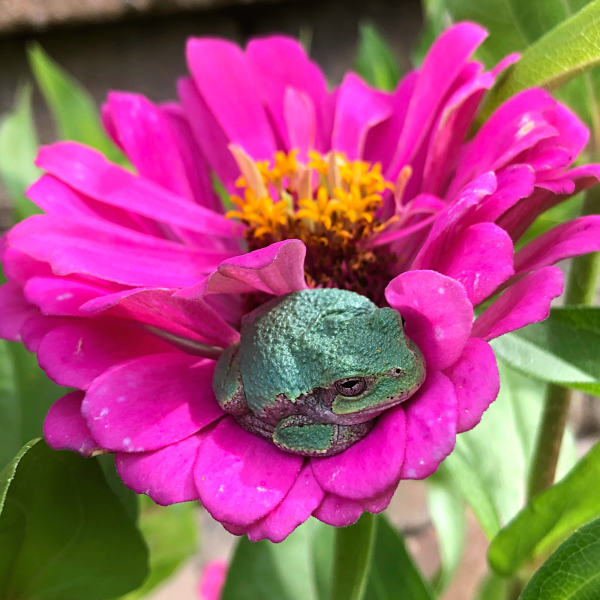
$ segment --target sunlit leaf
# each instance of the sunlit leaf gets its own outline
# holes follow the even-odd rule
[[[47,54],[38,44],[32,44],[28,50],[29,61],[37,83],[54,117],[59,137],[63,139],[77,141],[97,149],[103,153],[111,161],[123,164],[125,158],[108,137],[101,125],[97,107],[92,97],[82,86],[54,61]]]
[[[321,526],[326,527],[312,519],[297,529],[282,542],[276,545],[266,540],[254,543],[249,542],[245,536],[238,541],[234,555],[229,568],[225,585],[223,591],[222,600],[317,600],[318,596],[312,552],[314,536]]]
[[[519,600],[592,600],[600,597],[600,520],[596,520],[582,528],[565,541],[534,575],[521,595]]]
[[[600,496],[598,492],[598,483],[600,479],[600,444],[597,444],[572,470],[564,479],[532,499],[528,505],[495,537],[490,546],[488,557],[491,566],[501,575],[509,577],[516,573],[524,564],[542,555],[548,553],[576,529],[600,516]]]
[[[24,85],[18,89],[16,97],[14,110],[2,118],[0,125],[0,175],[13,202],[16,222],[41,211],[24,194],[25,190],[39,177],[40,171],[35,167],[34,162],[38,149],[38,141],[33,118],[31,103],[32,89],[30,85]]]
[[[365,596],[377,535],[377,517],[369,513],[365,512],[353,526],[337,529],[335,541],[331,600],[362,600]]]
[[[42,440],[27,445],[0,475],[0,597],[23,600],[103,600],[119,596],[139,586],[147,574],[147,549],[139,532],[116,497],[107,485],[96,460],[83,458],[73,452],[53,452]]]
[[[459,488],[445,470],[440,470],[427,479],[428,487],[428,503],[429,513],[434,526],[440,555],[441,567],[436,579],[436,590],[438,594],[444,591],[453,579],[462,559],[466,534],[465,509]]]
[[[588,4],[591,0],[444,0],[444,4],[455,21],[468,20],[476,21],[488,29],[490,35],[477,53],[485,62],[489,68],[508,54],[514,52],[523,52],[547,32]],[[569,105],[584,119],[590,124],[599,118],[595,95],[600,87],[600,70],[596,68],[581,77],[577,77],[557,91],[558,97]]]
[[[523,52],[521,60],[510,68],[500,82],[491,92],[485,107],[485,112],[489,113],[501,103],[519,91],[533,87],[540,87],[550,90],[555,90],[581,74],[600,64],[600,0],[594,0],[578,12],[552,29]]]
[[[552,309],[550,317],[543,322],[534,324],[496,339],[490,342],[497,355],[514,368],[526,374],[541,380],[585,391],[596,396],[600,396],[600,331],[600,307],[590,307],[579,306]]]
[[[546,386],[523,376],[499,363],[501,384],[499,396],[483,416],[481,423],[472,430],[458,436],[455,450],[441,466],[442,470],[447,470],[459,487],[465,499],[471,507],[488,538],[492,539],[504,525],[508,523],[524,504],[526,495],[526,478],[534,444],[537,426],[539,422]],[[576,462],[573,439],[569,432],[566,438],[558,468],[559,478]]]

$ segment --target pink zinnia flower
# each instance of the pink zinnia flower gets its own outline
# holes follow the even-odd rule
[[[188,64],[193,77],[180,82],[181,103],[158,107],[137,94],[111,93],[103,114],[106,128],[134,165],[137,174],[111,164],[96,151],[68,141],[42,148],[36,163],[46,173],[27,193],[46,213],[21,222],[4,237],[3,263],[9,282],[0,289],[0,333],[7,339],[22,340],[54,381],[77,389],[54,404],[45,422],[45,436],[51,447],[87,454],[113,452],[124,484],[162,504],[200,499],[208,511],[234,533],[280,541],[311,515],[336,527],[354,523],[363,511],[383,511],[401,479],[421,479],[433,473],[455,445],[456,435],[475,426],[499,390],[498,371],[488,340],[548,317],[551,299],[561,294],[563,282],[556,261],[600,249],[600,217],[585,217],[559,226],[514,253],[513,245],[540,213],[598,180],[598,165],[568,168],[586,144],[589,132],[571,112],[540,89],[523,92],[501,106],[470,141],[465,138],[485,92],[511,57],[489,73],[469,58],[487,34],[474,24],[459,24],[441,35],[419,70],[409,74],[392,94],[375,91],[351,73],[334,92],[297,42],[280,37],[253,40],[244,51],[224,40],[200,39],[188,42]],[[367,435],[334,457],[307,457],[283,451],[268,440],[247,431],[218,405],[211,387],[216,356],[239,339],[241,317],[266,300],[312,287],[337,287],[365,295],[377,305],[395,308],[406,321],[405,332],[424,354],[427,378],[415,396],[381,413]],[[227,214],[213,189],[211,171],[236,198],[237,209]],[[475,321],[473,307],[502,292]]]
[[[201,577],[198,588],[198,596],[200,600],[220,600],[228,571],[228,564],[225,560],[215,559],[206,564],[202,570]]]

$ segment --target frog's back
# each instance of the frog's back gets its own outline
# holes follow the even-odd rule
[[[273,402],[276,396],[283,393],[292,400],[312,389],[318,384],[317,379],[326,367],[332,353],[337,351],[333,346],[329,347],[329,336],[320,336],[319,332],[325,318],[333,322],[344,322],[358,316],[372,313],[377,307],[365,297],[344,290],[334,289],[314,289],[295,292],[275,299],[263,305],[245,317],[242,324],[242,344],[240,350],[240,360],[241,372],[247,399],[250,406],[260,408]],[[315,335],[319,343],[315,344]]]

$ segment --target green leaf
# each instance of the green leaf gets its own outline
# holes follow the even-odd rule
[[[600,481],[600,444],[597,444],[572,470],[563,480],[535,497],[492,541],[488,554],[489,562],[496,572],[505,577],[511,577],[525,564],[540,556],[547,554],[576,529],[600,516],[600,496],[598,492],[598,481]]]
[[[365,512],[354,525],[337,529],[335,543],[331,600],[362,600],[365,596],[366,588],[373,556],[373,551],[377,533],[377,516]]]
[[[120,501],[129,516],[137,524],[140,510],[139,501],[140,498],[146,498],[143,496],[139,496],[134,492],[125,486],[118,474],[116,470],[114,454],[108,455],[101,455],[96,458],[103,471],[105,479],[110,488]]]
[[[312,541],[311,550],[318,600],[329,600],[331,596],[331,589],[333,569],[333,561],[335,545],[336,528],[319,523],[315,531]]]
[[[478,600],[506,600],[508,592],[508,582],[493,573],[488,573],[480,583],[475,598]]]
[[[9,343],[0,339],[0,469],[4,468],[14,457],[22,445],[20,431],[20,425],[21,417],[15,380],[15,372],[12,357],[9,351]]]
[[[377,535],[373,555],[371,570],[365,596],[365,600],[433,600],[433,594],[407,550],[400,534],[389,522],[385,516],[381,515],[373,518],[378,520],[377,529]]]
[[[413,62],[416,66],[420,66],[424,58],[435,39],[447,28],[452,24],[452,19],[444,1],[445,0],[422,0],[422,5],[424,13],[424,28],[412,56]]]
[[[436,577],[436,591],[439,595],[446,589],[453,579],[460,564],[464,548],[466,530],[464,505],[460,491],[456,483],[449,476],[446,470],[442,470],[435,473],[427,479],[428,487],[428,503],[429,513],[435,529],[441,562],[440,570]]]
[[[33,118],[31,103],[32,90],[31,85],[23,85],[17,91],[14,110],[2,119],[0,126],[0,175],[14,204],[15,220],[18,221],[42,211],[23,195],[26,189],[38,178],[41,172],[35,167],[34,162],[38,149],[38,141]]]
[[[198,505],[194,502],[189,502],[163,507],[156,504],[146,496],[141,496],[142,504],[142,510],[140,520],[140,528],[149,547],[150,553],[150,574],[142,586],[138,589],[125,596],[122,600],[136,600],[142,598],[168,578],[189,558],[196,552],[198,545],[197,525],[196,516]]]
[[[556,89],[600,63],[600,0],[595,0],[548,32],[524,51],[521,60],[510,68],[500,82],[492,91],[484,108],[484,112],[488,114],[496,107],[519,91],[533,87],[540,87],[550,90]]]
[[[83,458],[72,452],[54,452],[42,441],[34,441],[26,446],[0,475],[0,498],[5,498],[0,517],[0,597],[12,600],[102,600],[119,596],[139,586],[147,574],[147,549],[139,532],[107,485],[96,460]]]
[[[490,67],[511,52],[522,52],[547,32],[588,4],[591,0],[529,0],[524,2],[517,0],[445,0],[445,7],[456,21],[467,20],[475,21],[487,28],[490,34],[478,52],[479,57]],[[583,76],[576,78],[558,90],[557,96],[569,105],[584,119],[590,124],[598,121],[598,110],[595,96],[596,90],[600,89],[600,70],[596,68]]]
[[[249,542],[246,537],[242,537],[238,543],[230,565],[221,600],[317,600],[318,596],[312,552],[314,537],[324,525],[311,518],[279,544],[274,544],[266,540],[254,543]]]
[[[490,342],[497,356],[516,369],[540,380],[582,390],[594,395],[600,396],[600,331],[600,307],[577,306],[552,309],[550,317],[541,323],[535,323],[515,332],[502,336]]]
[[[360,27],[360,36],[356,68],[357,73],[369,84],[375,88],[387,91],[393,91],[401,78],[401,69],[395,56],[388,44],[373,25],[368,23],[362,23]]]
[[[592,600],[600,597],[600,520],[596,520],[579,530],[560,546],[557,550],[542,566],[534,575],[521,595],[519,600]]]
[[[34,43],[28,47],[28,55],[31,68],[42,93],[54,117],[60,138],[77,141],[95,148],[103,153],[110,160],[123,165],[126,161],[121,153],[108,137],[101,125],[96,105],[90,94],[74,79],[56,63],[52,60],[39,44]]]
[[[484,414],[480,424],[470,431],[458,436],[455,450],[441,466],[442,470],[447,470],[458,486],[465,499],[471,507],[488,538],[492,539],[504,525],[510,521],[523,505],[526,497],[526,479],[537,428],[540,418],[545,389],[544,385],[523,376],[500,363],[499,365],[501,386],[498,398]],[[567,435],[559,463],[559,476],[565,473],[576,461],[572,436]]]
[[[16,376],[15,380],[20,410],[20,445],[24,444],[28,440],[42,435],[43,423],[48,410],[53,403],[68,392],[68,389],[57,385],[48,378],[39,366],[35,355],[28,352],[21,343],[9,343],[8,347],[12,358],[14,371]]]

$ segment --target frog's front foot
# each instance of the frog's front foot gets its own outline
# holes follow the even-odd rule
[[[308,456],[317,456],[324,457],[338,454],[365,436],[370,430],[374,424],[373,420],[362,423],[350,425],[324,424],[302,415],[291,415],[281,420],[275,428],[272,439],[275,445],[288,452]]]

